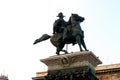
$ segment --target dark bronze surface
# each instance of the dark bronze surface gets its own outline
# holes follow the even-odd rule
[[[56,20],[55,21],[53,25],[53,35],[51,36],[47,34],[43,34],[41,38],[40,36],[40,38],[35,40],[34,44],[38,44],[36,43],[46,40],[50,38],[51,43],[56,47],[56,54],[59,55],[60,51],[62,51],[66,53],[68,53],[67,50],[63,50],[63,48],[65,45],[66,44],[74,44],[72,45],[78,44],[81,52],[82,50],[83,52],[82,46],[86,52],[87,51],[89,50],[86,48],[86,45],[84,41],[84,32],[81,27],[80,24],[82,22],[86,19],[85,18],[80,16],[77,14],[71,14],[70,18],[69,19],[67,23],[63,18],[65,17],[62,12],[60,12],[57,17],[60,17]]]

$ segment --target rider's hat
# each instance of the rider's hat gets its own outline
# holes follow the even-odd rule
[[[65,17],[61,11],[60,14],[59,12],[57,17]]]

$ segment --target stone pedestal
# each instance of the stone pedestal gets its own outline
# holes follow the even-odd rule
[[[74,73],[74,75],[78,75],[80,76],[86,74],[84,73],[89,73],[90,76],[91,74],[91,78],[94,78],[95,76],[95,68],[97,65],[103,63],[90,51],[86,51],[82,52],[76,52],[67,54],[52,56],[48,58],[39,60],[48,66],[48,77],[49,75],[53,77],[53,76],[56,77],[57,75],[57,77],[59,76],[60,78],[60,75],[64,76],[66,75],[70,75],[68,76],[72,75],[72,78]],[[94,80],[96,79],[91,79]]]
[[[44,63],[48,66],[48,70],[50,71],[53,70],[57,70],[61,69],[70,68],[84,66],[90,66],[92,68],[97,66],[97,65],[102,63],[93,53],[89,51],[90,52],[87,51],[83,51],[85,52],[76,52],[67,54],[52,56],[51,57],[44,59],[39,60]]]
[[[89,51],[85,51],[81,52],[76,52],[67,54],[59,55],[52,56],[48,58],[39,60],[48,66],[47,76],[43,77],[47,80],[80,80],[78,79],[83,80],[97,80],[97,79],[95,75],[95,67],[100,64],[103,63],[92,53],[94,52]]]

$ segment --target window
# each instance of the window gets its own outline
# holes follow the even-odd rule
[[[116,76],[112,75],[112,79],[110,80],[115,80],[115,77]]]
[[[100,80],[104,80],[104,77],[102,76],[101,75]]]

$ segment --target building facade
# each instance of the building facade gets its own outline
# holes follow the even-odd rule
[[[44,80],[44,77],[47,76],[47,71],[43,72],[38,72],[36,73],[36,77],[33,77],[32,80]]]
[[[111,65],[107,65],[97,66],[96,69],[96,75],[99,80],[120,80],[120,64],[109,64]],[[43,77],[47,75],[47,72],[37,72],[36,75],[37,76],[32,79],[34,80],[43,80]]]
[[[110,64],[112,65],[107,65],[97,66],[96,69],[96,75],[99,80],[120,80],[120,64]]]
[[[9,80],[7,76],[3,75],[1,75],[0,78],[0,80]]]

